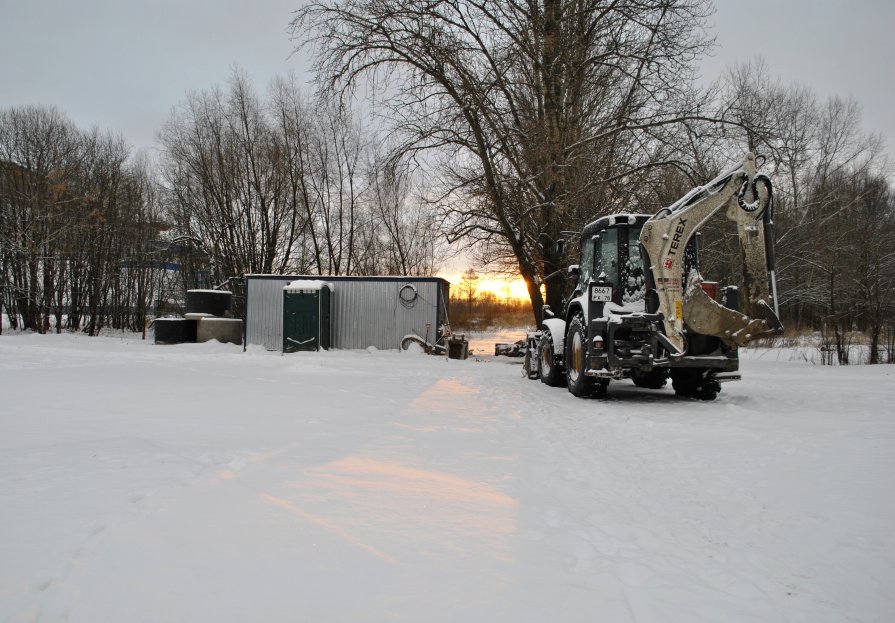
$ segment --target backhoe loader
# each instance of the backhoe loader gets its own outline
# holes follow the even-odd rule
[[[718,394],[721,382],[740,379],[738,348],[757,338],[781,333],[783,329],[778,317],[773,246],[773,192],[770,178],[757,172],[759,158],[749,152],[742,162],[655,214],[615,214],[597,219],[581,231],[579,263],[567,269],[575,285],[560,315],[548,309],[540,329],[529,334],[524,370],[527,376],[554,386],[565,384],[573,395],[581,397],[605,397],[610,380],[628,378],[641,387],[657,389],[665,385],[670,376],[676,395],[712,401]],[[742,266],[741,286],[722,287],[703,280],[698,264],[697,233],[709,219],[721,212],[737,226]]]

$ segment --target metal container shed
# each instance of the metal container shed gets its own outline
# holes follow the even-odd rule
[[[322,280],[332,284],[331,302],[332,316],[332,347],[338,349],[363,349],[371,346],[382,349],[399,349],[402,338],[409,334],[416,334],[433,342],[447,319],[449,284],[446,280],[435,277],[385,276],[358,277],[353,276],[261,275],[245,275],[244,344],[259,345],[269,350],[283,350],[283,288],[294,280]]]

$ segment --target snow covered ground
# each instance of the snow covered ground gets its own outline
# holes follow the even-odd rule
[[[748,352],[742,382],[728,384],[714,403],[677,400],[669,389],[652,392],[619,382],[606,401],[586,401],[522,378],[518,362],[503,358],[461,362],[397,352],[265,353],[216,343],[159,347],[130,337],[2,335],[0,350],[0,621],[149,622],[410,621],[602,622],[895,621],[895,366],[818,367],[803,362],[790,351]]]

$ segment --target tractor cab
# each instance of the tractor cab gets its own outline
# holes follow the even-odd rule
[[[573,299],[587,293],[587,304],[590,309],[589,317],[601,317],[608,302],[612,311],[644,311],[645,289],[643,260],[639,242],[640,232],[649,215],[612,215],[603,217],[587,225],[583,230],[580,243],[580,260],[576,271],[573,266],[572,274],[578,274]]]
[[[645,264],[649,261],[640,244],[640,235],[644,224],[652,216],[641,214],[618,214],[602,217],[586,226],[582,233],[580,244],[580,263],[570,271],[577,276],[573,299],[588,291],[588,318],[603,317],[609,312],[613,314],[625,314],[637,312],[656,313],[659,301],[649,293],[654,289],[651,272]],[[694,237],[683,252],[687,268],[696,267],[697,261],[696,237]]]

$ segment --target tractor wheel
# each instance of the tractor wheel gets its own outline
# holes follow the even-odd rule
[[[631,379],[636,386],[649,389],[660,389],[665,386],[669,375],[669,370],[666,368],[656,368],[650,371],[644,372],[634,369],[631,373]]]
[[[537,379],[539,374],[538,372],[537,355],[534,348],[530,341],[525,351],[523,363],[522,374],[527,378],[532,380]]]
[[[714,400],[721,388],[719,382],[705,378],[709,371],[705,369],[691,368],[682,368],[671,371],[672,384],[675,391],[678,396],[703,400]]]
[[[576,316],[570,323],[566,341],[566,354],[565,358],[567,385],[569,392],[578,397],[591,397],[595,390],[595,379],[586,375],[587,363],[586,329],[580,317]]]
[[[541,382],[554,387],[561,385],[563,380],[563,375],[561,367],[555,360],[555,356],[552,337],[549,330],[544,330],[543,334],[538,344],[537,361],[538,372]]]

